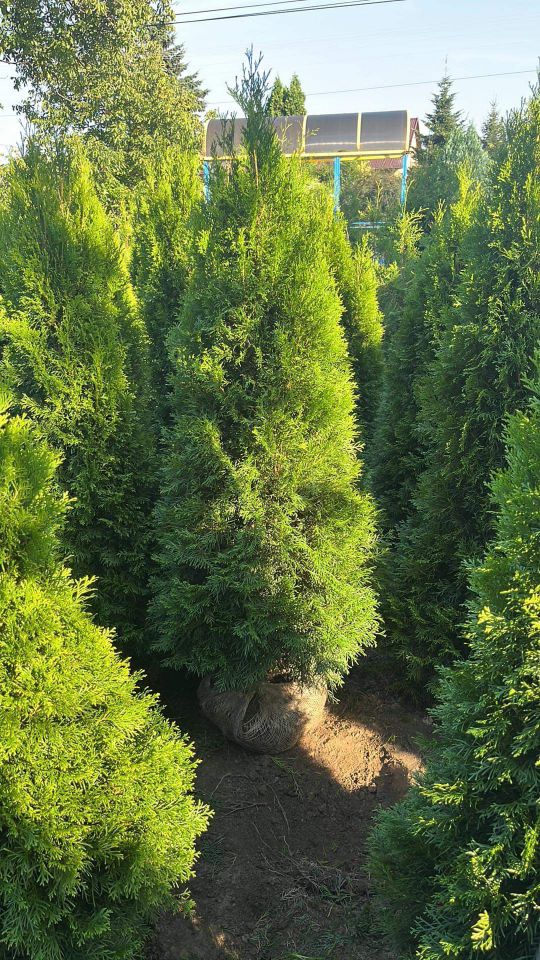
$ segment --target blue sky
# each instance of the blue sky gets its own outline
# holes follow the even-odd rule
[[[425,116],[435,84],[402,86],[440,78],[447,61],[449,73],[455,77],[535,69],[540,51],[540,0],[406,0],[393,4],[178,26],[178,39],[184,43],[191,68],[197,71],[208,90],[208,105],[224,110],[232,104],[225,88],[240,70],[243,54],[250,45],[264,53],[266,67],[287,81],[296,70],[308,95],[308,111],[314,113],[365,110],[408,109],[411,115]],[[520,102],[535,75],[533,74],[455,81],[458,105],[472,121],[479,125],[494,97],[503,112]],[[1,125],[0,150],[19,140],[18,120],[9,114],[15,96],[5,66],[0,74]],[[244,0],[183,0],[174,4],[178,13],[248,2]],[[356,92],[327,92],[395,84],[401,86]]]

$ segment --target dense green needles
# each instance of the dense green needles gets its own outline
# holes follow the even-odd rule
[[[206,811],[192,800],[194,766],[191,747],[160,717],[154,696],[138,690],[136,680],[115,653],[108,633],[94,625],[86,609],[89,581],[73,581],[59,560],[57,535],[66,504],[54,491],[54,474],[58,461],[26,418],[10,417],[4,396],[0,406],[0,820],[2,843],[0,858],[0,957],[45,960],[102,960],[137,957],[149,923],[163,907],[173,904],[172,887],[189,879],[194,858],[193,841],[206,825]]]
[[[507,431],[508,467],[492,483],[492,505],[497,511],[494,542],[483,562],[469,571],[473,596],[465,632],[469,647],[469,660],[443,672],[438,705],[434,713],[437,724],[436,738],[428,755],[426,771],[402,804],[382,814],[371,844],[371,863],[383,902],[382,921],[408,955],[427,960],[488,958],[495,960],[531,960],[540,936],[540,843],[538,813],[538,760],[540,753],[540,398],[536,395],[527,413],[513,415]]]
[[[0,377],[10,384],[19,406],[33,417],[54,448],[63,454],[58,479],[74,501],[64,537],[77,576],[99,576],[100,587],[94,603],[102,624],[118,628],[123,643],[140,638],[146,611],[154,459],[150,382],[149,342],[130,282],[126,252],[97,197],[90,168],[77,144],[62,148],[52,160],[31,144],[25,157],[11,162],[3,172],[0,201],[0,307]]]
[[[340,320],[341,309],[328,256],[329,239],[321,224],[316,188],[296,161],[283,158],[264,110],[265,79],[249,69],[237,94],[248,119],[243,152],[226,168],[213,167],[210,199],[199,228],[195,266],[181,320],[169,337],[173,367],[172,425],[167,438],[161,496],[156,513],[159,548],[153,616],[160,637],[159,648],[169,665],[211,675],[222,687],[246,687],[273,674],[336,685],[357,654],[372,641],[376,622],[374,596],[367,580],[374,538],[372,502],[358,487],[360,472],[351,368]]]

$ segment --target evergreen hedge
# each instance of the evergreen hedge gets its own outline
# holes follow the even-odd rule
[[[538,760],[540,753],[540,396],[537,392],[528,413],[513,415],[507,428],[508,466],[493,481],[491,505],[497,512],[495,540],[483,562],[469,573],[474,595],[466,628],[470,658],[444,670],[435,716],[436,734],[427,758],[426,770],[403,803],[382,813],[371,842],[371,865],[382,901],[382,921],[407,957],[429,960],[451,957],[457,960],[534,960],[540,935],[540,823],[538,813]]]
[[[443,243],[428,284],[432,294],[417,309],[414,290],[401,332],[396,335],[397,352],[388,367],[385,395],[395,398],[385,428],[400,441],[387,459],[381,446],[377,452],[384,508],[398,506],[393,531],[394,541],[384,568],[385,619],[392,650],[405,667],[404,674],[411,690],[423,690],[438,663],[450,662],[461,647],[459,625],[468,589],[462,562],[483,552],[492,532],[492,517],[486,489],[491,473],[502,465],[504,454],[502,438],[504,417],[524,404],[540,333],[540,96],[536,95],[509,119],[504,156],[484,197],[478,204],[457,250]],[[452,210],[427,244],[426,255],[439,244],[452,222]],[[394,503],[392,489],[398,480]],[[410,338],[408,316],[412,318]]]
[[[49,158],[31,144],[24,158],[13,160],[3,172],[0,188],[0,346],[2,379],[9,383],[20,409],[30,414],[54,448],[64,455],[57,477],[74,502],[64,534],[76,576],[99,576],[100,590],[94,602],[101,623],[118,627],[123,644],[140,638],[146,614],[155,463],[150,409],[149,342],[130,281],[127,248],[121,243],[97,197],[90,168],[77,144],[68,145]]]
[[[175,905],[172,888],[189,880],[194,859],[194,840],[206,825],[207,811],[191,796],[195,767],[191,746],[160,716],[155,697],[139,689],[139,680],[115,654],[110,634],[94,625],[85,605],[91,582],[74,580],[58,560],[57,534],[67,503],[55,491],[54,474],[58,460],[26,418],[10,415],[4,395],[0,403],[0,825],[0,958],[34,960],[123,960],[138,956],[150,922],[162,908]]]
[[[238,97],[247,118],[244,151],[227,166],[213,165],[210,198],[197,238],[197,255],[182,317],[169,339],[173,364],[173,418],[165,453],[161,497],[156,512],[159,549],[152,617],[160,634],[159,649],[169,665],[211,675],[221,687],[244,688],[271,675],[337,684],[353,659],[373,638],[377,616],[368,574],[374,538],[372,501],[358,489],[361,467],[358,460],[352,373],[340,320],[342,310],[329,261],[329,241],[314,186],[297,160],[283,157],[265,109],[265,81],[250,64]]]

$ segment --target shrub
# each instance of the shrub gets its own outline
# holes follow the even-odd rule
[[[538,757],[540,753],[540,398],[537,393],[527,414],[514,414],[507,430],[508,466],[492,483],[492,505],[497,509],[496,538],[483,563],[469,572],[473,594],[466,631],[471,658],[444,670],[435,717],[438,724],[433,744],[428,754],[426,770],[403,803],[381,814],[371,842],[371,863],[384,908],[381,919],[407,955],[426,960],[491,958],[497,960],[532,960],[540,934],[540,845],[538,811]]]
[[[191,746],[160,716],[155,697],[139,689],[140,677],[133,676],[114,651],[110,634],[94,625],[85,607],[90,581],[73,581],[58,559],[57,533],[67,502],[55,493],[54,474],[58,460],[25,417],[10,416],[4,397],[0,405],[0,752],[0,957],[40,960],[125,960],[137,956],[148,925],[160,909],[174,903],[172,888],[189,880],[194,859],[194,840],[206,825],[207,811],[191,796],[195,765]]]
[[[374,537],[372,502],[357,489],[361,468],[357,457],[352,374],[340,321],[341,307],[328,261],[329,238],[321,223],[313,187],[296,160],[284,159],[265,111],[265,81],[251,64],[238,97],[248,119],[244,151],[227,167],[213,166],[210,199],[197,240],[198,253],[181,321],[171,334],[173,417],[162,476],[162,491],[156,514],[159,550],[152,618],[161,633],[159,648],[170,665],[213,676],[221,687],[242,688],[276,673],[304,681],[323,678],[334,686],[360,650],[372,641],[376,621],[374,597],[367,578]]]
[[[2,377],[9,382],[20,409],[31,415],[54,448],[64,454],[58,478],[75,502],[64,532],[76,575],[99,576],[100,592],[94,603],[102,624],[119,627],[123,643],[139,637],[146,612],[154,458],[149,408],[148,340],[130,283],[126,253],[94,192],[90,168],[74,143],[50,159],[31,146],[23,159],[12,161],[3,174],[0,202],[0,287],[4,308],[0,317],[0,341]]]

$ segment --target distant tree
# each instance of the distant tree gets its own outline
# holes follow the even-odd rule
[[[175,9],[169,0],[116,0],[112,8],[96,1],[70,0],[14,0],[2,8],[0,24],[0,49],[2,57],[16,67],[16,87],[24,94],[19,110],[32,124],[36,135],[53,140],[60,134],[73,133],[83,136],[104,180],[103,191],[111,200],[119,188],[131,189],[153,158],[168,144],[191,141],[198,127],[194,112],[202,107],[202,91],[196,78],[188,75],[183,48],[175,44],[173,24]]]
[[[285,116],[285,97],[287,88],[283,84],[278,75],[273,84],[267,106],[268,111],[271,116]]]
[[[513,415],[506,426],[507,465],[491,485],[491,509],[495,514],[495,540],[482,561],[468,569],[472,594],[465,631],[470,659],[442,672],[437,708],[432,712],[437,725],[424,770],[402,804],[382,812],[371,842],[370,866],[381,903],[381,923],[397,943],[400,956],[436,960],[451,957],[461,960],[536,958],[540,932],[540,851],[538,817],[538,758],[540,754],[540,394],[540,380],[536,374],[534,398],[527,412]]]
[[[498,156],[505,139],[505,127],[504,122],[498,111],[496,100],[493,100],[490,105],[490,109],[482,128],[482,144],[484,148],[491,157]]]
[[[443,147],[453,132],[462,126],[461,111],[455,109],[454,103],[456,95],[452,88],[452,80],[446,72],[439,83],[438,88],[432,99],[433,110],[427,114],[425,121],[429,133],[421,135],[420,142],[420,148],[417,152],[417,160],[422,163],[430,159],[431,153],[435,148]]]
[[[153,615],[160,637],[158,648],[171,666],[211,675],[219,687],[245,689],[272,676],[338,685],[351,662],[372,642],[376,622],[375,601],[368,577],[374,538],[372,499],[360,489],[361,465],[357,457],[353,378],[341,319],[342,308],[329,262],[327,224],[332,222],[332,198],[315,186],[297,158],[284,157],[266,111],[266,79],[251,58],[235,96],[247,119],[243,150],[229,167],[217,164],[212,171],[210,197],[197,241],[197,256],[181,319],[169,336],[173,369],[172,423],[164,448],[161,497],[156,510],[159,549]]]
[[[276,78],[272,87],[267,107],[268,113],[272,116],[287,116],[302,115],[306,113],[305,102],[305,96],[298,75],[294,73],[289,86],[284,85],[278,76]]]
[[[407,205],[410,209],[422,211],[424,226],[429,227],[433,222],[435,212],[440,204],[451,204],[457,197],[459,190],[459,171],[466,166],[473,179],[483,184],[486,180],[491,167],[490,160],[474,127],[471,125],[466,128],[456,127],[450,134],[444,144],[430,151],[429,161],[416,165],[411,172],[407,197]]]
[[[292,77],[289,86],[286,90],[284,97],[284,104],[285,114],[289,116],[302,115],[306,113],[305,95],[298,76],[295,72]]]
[[[1,635],[0,680],[0,830],[0,956],[30,960],[129,960],[139,956],[150,925],[164,908],[177,908],[195,859],[194,841],[206,826],[208,812],[193,799],[194,764],[192,748],[160,714],[155,697],[143,690],[142,676],[132,675],[113,648],[111,634],[94,624],[86,602],[91,583],[86,579],[74,581],[63,563],[57,535],[67,506],[54,481],[59,458],[43,441],[39,429],[26,418],[11,414],[9,397],[3,394],[0,400],[0,613]]]

